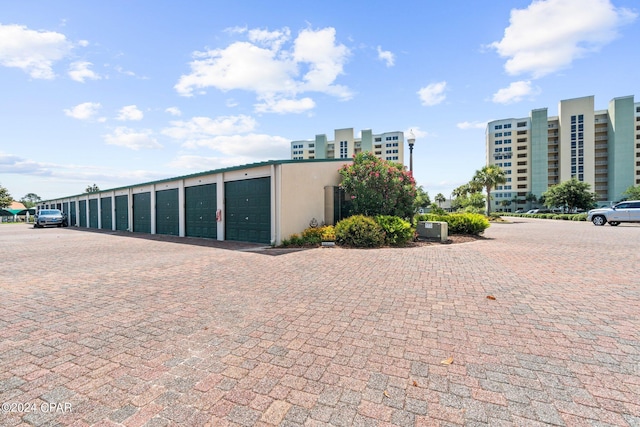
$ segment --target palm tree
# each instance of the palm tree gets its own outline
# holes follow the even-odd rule
[[[446,201],[446,200],[445,196],[441,193],[439,193],[435,196],[434,200],[438,203],[439,207],[441,207],[441,204]]]
[[[505,172],[500,167],[493,165],[488,165],[479,170],[477,170],[472,180],[472,182],[486,190],[487,194],[487,215],[491,214],[491,190],[497,185],[506,183],[506,179]]]
[[[530,204],[530,208],[528,209],[531,209],[533,205],[533,203],[537,202],[537,198],[535,194],[531,193],[528,193],[525,200],[529,202]]]

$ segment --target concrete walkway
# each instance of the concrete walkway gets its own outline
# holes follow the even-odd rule
[[[269,256],[260,253],[65,229],[35,229],[22,225],[0,225],[0,404],[0,425],[200,426],[476,426],[590,426],[594,425],[639,426],[640,418],[640,224],[596,227],[589,223],[520,219],[516,223],[491,225],[482,241],[401,249],[356,250],[322,248]]]

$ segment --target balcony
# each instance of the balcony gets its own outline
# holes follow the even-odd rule
[[[604,136],[597,136],[595,137],[595,141],[608,141],[608,136],[606,135],[602,135]]]

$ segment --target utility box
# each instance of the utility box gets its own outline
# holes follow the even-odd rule
[[[436,240],[442,242],[446,242],[448,239],[448,225],[446,222],[424,221],[419,221],[417,225],[416,231],[419,237],[432,240]]]

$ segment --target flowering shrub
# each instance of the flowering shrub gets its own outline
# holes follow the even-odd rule
[[[385,243],[396,246],[399,245],[403,245],[412,240],[414,236],[414,230],[409,222],[395,216],[379,215],[374,218],[377,223],[381,226],[385,233]]]
[[[330,225],[326,226],[320,227],[310,227],[304,230],[300,235],[296,234],[291,235],[288,239],[283,239],[281,245],[286,247],[289,246],[319,246],[324,241],[335,241],[335,236],[334,227]]]
[[[368,248],[379,247],[383,245],[385,241],[385,234],[381,226],[372,218],[361,215],[355,215],[341,221],[336,224],[335,229],[336,243],[340,245],[355,247],[363,247]]]
[[[408,219],[413,215],[413,205],[416,195],[416,188],[415,181],[411,173],[401,164],[380,159],[370,152],[361,152],[354,156],[353,164],[345,165],[339,170],[342,180],[340,185],[351,198],[352,206],[351,214],[368,216],[379,215],[390,215]]]

